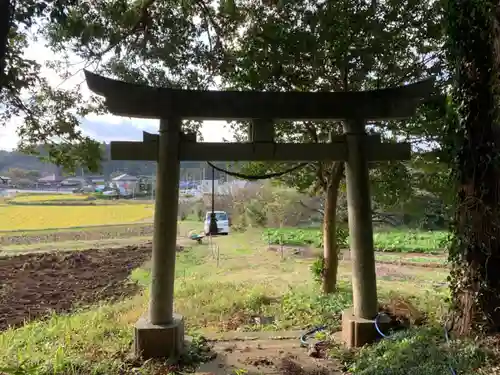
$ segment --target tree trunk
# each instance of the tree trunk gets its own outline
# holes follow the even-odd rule
[[[344,162],[337,162],[332,169],[332,174],[327,184],[323,222],[323,254],[324,258],[323,273],[323,291],[325,295],[336,292],[336,286],[338,266],[338,259],[336,216],[338,192],[343,173],[344,166]]]
[[[4,79],[7,72],[5,71],[6,67],[6,56],[8,45],[8,35],[10,30],[11,24],[11,7],[10,0],[0,0],[0,92],[3,88],[4,84]]]
[[[456,162],[456,175],[459,185],[454,245],[450,249],[450,260],[452,264],[451,279],[451,291],[455,309],[454,330],[461,335],[479,332],[500,332],[500,194],[499,185],[500,181],[499,96],[500,87],[498,77],[500,70],[498,50],[498,25],[494,11],[496,4],[492,2],[467,2],[452,0],[450,4],[449,26],[448,30],[451,48],[450,59],[455,65],[457,81],[453,100],[459,107],[459,117],[457,137],[458,154]]]

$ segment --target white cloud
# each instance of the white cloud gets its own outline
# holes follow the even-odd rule
[[[82,122],[82,128],[85,134],[92,137],[97,140],[108,142],[114,140],[142,140],[142,131],[156,132],[158,128],[158,121],[154,120],[140,119],[131,119],[107,114],[105,115],[89,115]],[[30,45],[30,48],[25,51],[25,57],[36,60],[43,65],[42,73],[54,87],[66,88],[70,89],[80,84],[81,93],[85,96],[89,95],[90,93],[85,83],[81,84],[84,80],[84,76],[81,70],[69,79],[64,80],[55,72],[44,65],[46,61],[53,60],[57,58],[42,42],[35,42]],[[225,121],[205,121],[201,130],[205,142],[219,142],[224,139],[233,140],[232,133],[227,127]],[[16,131],[20,124],[18,118],[0,127],[0,149],[9,150],[15,149],[19,140]],[[83,68],[83,65],[76,56],[69,57],[76,70]]]
[[[157,120],[132,119],[109,115],[102,116],[89,116],[82,121],[82,127],[84,134],[102,142],[121,141],[138,141],[142,140],[142,131],[156,133],[159,125]],[[226,123],[221,121],[205,121],[201,130],[205,142],[221,142],[224,140],[233,140],[232,132],[227,127]],[[19,140],[16,131],[19,125],[19,120],[9,122],[4,126],[0,126],[0,149],[10,151],[16,148]]]
[[[17,127],[19,125],[17,121],[11,121],[10,123],[3,125],[5,126],[0,126],[0,149],[5,150],[11,151],[17,147],[18,139],[16,132]]]

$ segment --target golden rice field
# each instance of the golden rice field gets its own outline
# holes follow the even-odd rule
[[[86,194],[34,194],[30,195],[18,195],[9,200],[13,202],[26,203],[46,202],[57,201],[71,201],[86,200],[89,196]]]
[[[149,204],[122,204],[118,205],[73,206],[48,206],[25,205],[0,205],[0,231],[31,230],[62,228],[102,225],[123,224],[143,221],[153,216],[153,205]]]

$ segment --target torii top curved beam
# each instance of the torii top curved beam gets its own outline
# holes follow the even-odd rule
[[[111,113],[123,116],[160,119],[174,116],[184,119],[209,120],[241,120],[261,118],[291,120],[337,120],[357,118],[367,120],[381,120],[407,118],[413,115],[418,105],[432,94],[434,83],[433,78],[408,85],[380,90],[353,92],[269,92],[247,91],[210,91],[161,88],[129,83],[107,78],[85,70],[85,76],[89,89],[95,93],[105,97],[106,104]]]

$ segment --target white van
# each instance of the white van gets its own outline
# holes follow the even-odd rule
[[[229,215],[224,211],[214,211],[216,217],[218,230],[218,234],[224,235],[228,235],[230,231],[230,224]],[[211,211],[206,213],[204,225],[204,231],[206,235],[209,235],[210,229],[210,223]]]

